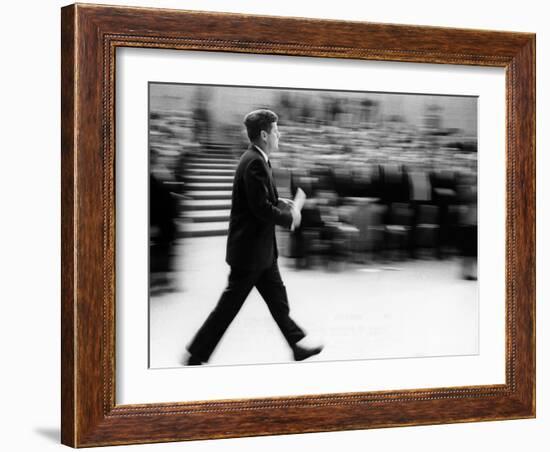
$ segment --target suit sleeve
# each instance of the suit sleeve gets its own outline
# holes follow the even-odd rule
[[[272,203],[269,197],[269,176],[265,167],[259,160],[253,160],[246,170],[244,179],[248,205],[254,216],[265,222],[272,223],[288,228],[292,226],[292,215],[289,211],[280,209]]]

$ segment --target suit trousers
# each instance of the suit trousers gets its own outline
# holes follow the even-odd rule
[[[239,311],[253,287],[256,287],[266,303],[271,314],[286,340],[291,347],[305,337],[305,333],[292,319],[289,314],[289,305],[286,290],[280,274],[276,259],[271,266],[265,269],[244,269],[232,267],[228,279],[228,283],[217,304],[197,333],[188,347],[188,351],[195,357],[206,363],[225,332]]]

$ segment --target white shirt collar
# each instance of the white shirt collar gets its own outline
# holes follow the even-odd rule
[[[269,160],[267,155],[259,146],[255,145],[253,146],[260,152],[264,159],[267,164]]]

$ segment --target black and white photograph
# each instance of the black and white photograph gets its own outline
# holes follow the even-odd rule
[[[478,98],[471,96],[190,84],[149,82],[149,368],[175,368],[184,366],[273,364],[295,362],[462,356],[479,354],[479,313],[477,255]]]

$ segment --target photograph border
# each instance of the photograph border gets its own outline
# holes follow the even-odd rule
[[[61,386],[62,391],[61,443],[78,447],[359,429],[396,426],[527,418],[535,417],[535,34],[234,14],[76,4],[62,8],[61,21],[62,126],[61,137],[62,278],[61,283]],[[159,404],[117,405],[115,401],[115,297],[116,291],[115,268],[115,55],[118,47],[224,52],[500,67],[506,70],[506,320],[506,384],[474,386],[192,402],[177,401]]]

